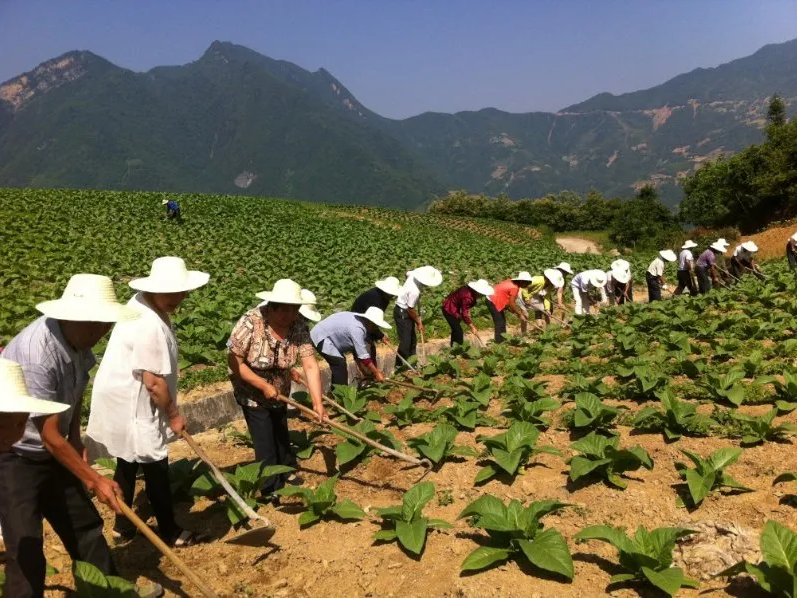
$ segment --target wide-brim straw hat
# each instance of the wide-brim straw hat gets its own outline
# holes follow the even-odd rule
[[[399,295],[401,288],[401,284],[398,278],[391,276],[382,279],[375,282],[375,287],[390,295],[397,296]]]
[[[630,271],[626,269],[612,269],[611,272],[612,279],[621,284],[625,284],[631,279]],[[595,285],[598,286],[604,286],[602,285]]]
[[[468,287],[481,294],[487,296],[492,296],[494,293],[494,288],[484,279],[480,279],[478,280],[469,282]]]
[[[62,412],[70,408],[67,404],[35,398],[29,393],[21,366],[17,363],[0,357],[0,413],[28,413],[48,415]]]
[[[591,285],[598,288],[605,287],[607,283],[607,276],[605,272],[599,270],[594,272],[589,275],[589,281]]]
[[[678,259],[676,255],[671,249],[660,250],[659,254],[663,259],[669,262],[674,262]]]
[[[556,268],[544,270],[544,276],[555,288],[559,289],[564,287],[564,277],[560,270]]]
[[[428,265],[417,268],[409,273],[407,274],[412,277],[419,283],[427,287],[437,287],[443,282],[442,273],[434,267]]]
[[[317,322],[321,320],[322,316],[320,312],[315,309],[316,298],[315,294],[307,289],[302,289],[301,294],[302,300],[306,302],[300,307],[299,312],[302,316],[313,322]]]
[[[66,321],[105,322],[115,322],[135,320],[140,316],[140,311],[119,303],[115,294],[112,281],[109,277],[95,274],[76,274],[70,278],[61,298],[40,303],[35,308],[48,317]]]
[[[682,246],[681,249],[690,249],[694,248],[698,246],[698,244],[691,240],[687,240]]]
[[[759,249],[755,242],[751,241],[748,241],[741,244],[741,247],[750,253],[754,253],[758,251]]]
[[[182,258],[171,256],[157,258],[153,261],[149,276],[133,280],[128,285],[135,290],[152,293],[175,293],[192,291],[208,283],[210,275],[204,272],[187,269],[185,262]]]
[[[560,270],[566,272],[571,275],[574,273],[572,268],[569,263],[565,262],[562,262],[556,266],[555,269]]]
[[[161,205],[166,205],[169,201],[168,199],[163,199],[161,203],[163,204]]]
[[[622,259],[618,259],[613,261],[611,265],[611,270],[630,270],[630,263],[626,260]]]
[[[710,245],[710,248],[721,253],[725,253],[727,250],[727,245],[722,244],[718,241],[717,241]]]
[[[724,238],[720,238],[716,241],[719,243],[727,246],[727,245],[731,244]]]
[[[792,233],[791,239],[795,241],[797,241],[797,233],[796,231],[793,235]]]
[[[521,271],[517,276],[512,278],[513,281],[518,282],[532,282],[532,278],[531,274],[527,271]]]
[[[299,284],[290,279],[280,279],[274,283],[272,290],[260,292],[255,296],[270,303],[296,305],[311,305],[315,304],[315,300],[311,301],[302,299],[302,290]]]
[[[381,328],[390,329],[393,327],[384,319],[384,311],[375,306],[372,306],[367,309],[365,313],[355,314],[358,316],[367,319]]]

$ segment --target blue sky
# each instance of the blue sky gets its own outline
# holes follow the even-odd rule
[[[275,58],[289,60],[311,71],[323,66],[343,82],[362,103],[385,116],[401,118],[429,110],[451,112],[491,106],[515,112],[559,109],[603,91],[620,93],[649,87],[698,66],[708,67],[751,54],[763,45],[797,38],[797,0],[403,0],[0,0],[0,81],[4,81],[72,48],[90,50],[121,66],[141,71],[163,64],[182,64],[197,59],[213,40],[233,41]]]

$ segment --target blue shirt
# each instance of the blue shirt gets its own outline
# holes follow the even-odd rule
[[[15,361],[21,365],[29,393],[36,398],[67,404],[71,408],[58,415],[60,432],[65,438],[69,438],[70,424],[76,407],[80,404],[89,379],[89,372],[96,362],[91,350],[78,351],[67,344],[57,320],[41,316],[20,332],[3,351],[3,357]],[[32,459],[41,460],[51,457],[43,445],[38,429],[33,419],[37,414],[31,414],[22,439],[14,445],[13,452]]]
[[[370,353],[367,338],[367,331],[366,326],[361,317],[352,312],[338,312],[322,320],[314,327],[310,333],[313,344],[317,346],[323,341],[322,353],[334,357],[342,357],[347,353],[352,353],[360,360],[370,359]]]
[[[167,209],[172,210],[179,210],[179,204],[176,202],[172,200],[168,201],[166,205]]]

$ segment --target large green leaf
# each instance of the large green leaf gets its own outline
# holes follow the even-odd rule
[[[76,561],[73,565],[73,572],[77,593],[82,598],[106,598],[108,594],[108,584],[105,575],[96,567],[89,563],[81,561]]]
[[[551,528],[538,533],[532,541],[526,540],[518,540],[517,543],[527,558],[539,568],[559,574],[569,579],[573,578],[574,572],[572,559],[566,542],[559,532]]]
[[[710,492],[714,485],[716,474],[713,472],[709,472],[704,475],[700,475],[695,469],[688,469],[684,474],[691,497],[695,505],[699,505]]]
[[[618,549],[625,552],[631,553],[635,551],[635,547],[633,543],[622,530],[604,525],[594,525],[583,529],[576,534],[575,539],[577,541],[598,540],[606,542]]]
[[[708,459],[708,464],[713,470],[718,471],[735,463],[742,454],[742,449],[733,447],[725,447],[712,452]]]
[[[461,511],[457,518],[459,519],[474,515],[482,516],[491,515],[504,517],[506,512],[506,506],[496,497],[489,494],[485,494],[469,504]]]
[[[404,495],[402,501],[402,516],[405,521],[412,521],[419,517],[425,505],[434,497],[435,491],[433,482],[422,482],[410,488]]]
[[[493,565],[507,560],[511,556],[511,551],[507,549],[494,547],[479,547],[469,554],[463,562],[461,566],[461,570],[479,570],[487,568]]]
[[[611,463],[611,459],[606,458],[602,459],[592,460],[579,456],[575,456],[570,461],[570,469],[569,476],[571,481],[575,481],[599,468],[607,465]]]
[[[790,529],[775,521],[769,520],[765,525],[760,538],[760,548],[764,559],[769,566],[782,567],[788,571],[795,572],[795,563],[797,563],[797,535]]]
[[[417,555],[422,552],[427,532],[427,519],[420,517],[410,522],[402,521],[396,521],[396,532],[398,539],[402,546],[412,553]]]
[[[501,449],[492,449],[491,453],[494,460],[506,473],[513,475],[517,472],[526,449],[522,448],[517,448],[510,453]]]
[[[682,586],[697,587],[697,582],[686,578],[680,568],[672,568],[663,570],[658,572],[646,567],[642,567],[641,570],[644,576],[655,586],[671,596],[673,596],[679,591]]]
[[[337,444],[335,448],[338,466],[338,468],[357,459],[366,449],[366,445],[362,444],[355,444],[351,442],[343,442]]]
[[[352,501],[348,499],[344,499],[334,505],[331,509],[333,513],[342,519],[362,519],[366,514],[361,508]]]

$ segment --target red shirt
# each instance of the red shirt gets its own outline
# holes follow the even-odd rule
[[[507,306],[516,302],[520,287],[512,280],[508,279],[497,284],[494,288],[494,294],[489,298],[492,302],[498,311],[503,311]]]
[[[451,316],[462,319],[467,325],[471,325],[470,310],[476,303],[479,294],[468,286],[466,285],[461,287],[447,296],[443,303],[443,312]]]

